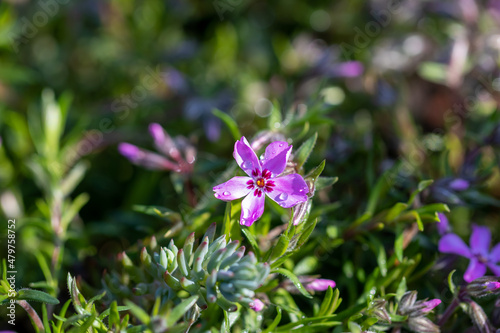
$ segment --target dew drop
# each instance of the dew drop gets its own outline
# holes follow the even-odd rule
[[[224,194],[222,195],[227,196],[231,194],[231,193],[227,191],[226,191],[222,193]]]
[[[280,201],[284,201],[288,198],[288,194],[286,193],[282,193],[276,198]]]
[[[279,145],[280,148],[284,146],[284,144],[282,143],[280,144]]]
[[[248,169],[252,168],[252,163],[249,161],[244,161],[241,166],[244,169]]]

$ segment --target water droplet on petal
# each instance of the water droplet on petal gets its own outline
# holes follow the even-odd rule
[[[224,194],[222,195],[226,196],[230,195],[230,192],[226,191],[222,193]]]
[[[248,161],[244,161],[241,166],[241,168],[245,169],[249,169],[252,168],[253,164],[252,166],[252,162]]]
[[[280,144],[279,145],[280,148],[284,146],[284,144],[282,143]]]
[[[280,201],[284,201],[288,198],[288,194],[286,193],[282,193],[276,198]]]

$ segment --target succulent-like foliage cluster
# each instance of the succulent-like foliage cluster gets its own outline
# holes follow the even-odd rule
[[[162,247],[158,253],[153,253],[153,261],[144,247],[141,253],[141,260],[158,278],[162,278],[166,284],[175,291],[183,289],[193,295],[199,296],[197,303],[201,309],[206,309],[207,303],[216,303],[225,310],[231,312],[236,310],[236,302],[249,308],[254,307],[253,298],[256,290],[264,281],[271,271],[268,263],[259,263],[252,252],[245,255],[245,246],[239,247],[240,243],[238,240],[227,242],[225,234],[214,239],[216,225],[214,223],[207,231],[199,245],[194,248],[195,238],[194,233],[190,234],[185,241],[183,248],[179,249],[172,240],[167,247]]]

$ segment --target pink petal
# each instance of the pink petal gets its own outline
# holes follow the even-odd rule
[[[489,249],[491,241],[491,234],[489,228],[483,226],[473,225],[472,228],[473,230],[470,239],[470,246],[471,252],[475,254],[479,254],[485,258],[487,258],[489,254]]]
[[[270,198],[276,202],[281,206],[285,208],[289,208],[307,200],[308,199],[307,194],[309,190],[307,185],[303,178],[298,174],[290,174],[282,177],[274,178],[273,180],[275,184],[274,191],[266,193]]]
[[[317,279],[313,281],[304,286],[306,287],[304,288],[316,291],[324,291],[328,289],[328,287],[330,287],[334,288],[336,285],[335,281],[326,279]]]
[[[292,146],[289,146],[287,142],[281,141],[275,141],[267,146],[265,151],[264,158],[262,161],[262,168],[271,171],[273,177],[277,176],[283,172],[291,152]]]
[[[499,265],[491,264],[493,263],[488,263],[487,265],[489,269],[493,272],[495,276],[499,276],[500,278],[500,267]]]
[[[262,171],[261,165],[255,153],[251,148],[246,138],[242,137],[241,139],[235,143],[233,155],[237,163],[240,167],[246,173],[250,176],[252,176],[252,171],[256,169]]]
[[[248,194],[252,189],[248,187],[247,181],[248,182],[253,180],[249,177],[242,177],[238,176],[233,178],[226,182],[213,187],[215,197],[221,200],[225,201],[229,201],[233,200],[238,199]]]
[[[472,281],[485,275],[486,271],[486,265],[480,262],[475,258],[472,258],[468,267],[464,275],[464,280],[469,283]]]
[[[494,246],[489,255],[489,261],[493,263],[497,263],[500,262],[500,243],[498,243],[498,244]]]
[[[245,197],[242,201],[241,206],[241,210],[242,210],[240,218],[240,225],[250,226],[257,220],[261,217],[264,211],[265,195],[257,196],[254,195],[254,191]]]
[[[439,242],[438,248],[440,252],[446,253],[450,253],[457,254],[469,258],[472,256],[470,250],[461,238],[455,234],[449,233],[442,237]]]

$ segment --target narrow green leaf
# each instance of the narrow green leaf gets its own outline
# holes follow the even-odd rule
[[[120,318],[119,313],[117,307],[117,302],[115,301],[113,301],[110,306],[109,311],[109,328],[111,328],[112,330],[113,327],[118,328],[120,324]]]
[[[188,298],[184,300],[172,310],[169,314],[166,319],[166,323],[167,327],[171,327],[172,326],[195,304],[198,299],[197,295]]]
[[[403,277],[400,282],[397,289],[396,294],[396,298],[398,302],[399,302],[402,297],[407,290],[406,278],[404,277]]]
[[[20,289],[17,293],[15,300],[30,300],[37,301],[49,304],[59,304],[59,300],[44,292],[38,290],[26,289]]]
[[[304,178],[310,178],[314,183],[323,171],[326,164],[326,160],[323,160],[320,164],[309,172]]]
[[[92,314],[92,315],[85,319],[82,325],[75,327],[68,331],[68,333],[87,333],[87,332],[94,322],[97,316],[97,314]]]
[[[244,233],[248,240],[254,250],[255,253],[258,258],[261,258],[261,254],[260,249],[257,242],[255,238],[251,232],[248,228],[241,228],[242,232]]]
[[[412,192],[412,193],[408,201],[408,206],[409,206],[413,203],[416,196],[428,187],[435,181],[431,180],[423,180],[425,181],[420,181],[416,190]]]
[[[150,318],[147,312],[145,311],[140,307],[131,301],[127,300],[125,300],[125,304],[129,307],[129,311],[141,322],[145,324],[149,324]]]
[[[164,207],[158,206],[150,206],[138,205],[134,205],[132,208],[134,211],[154,216],[161,217],[167,220],[172,221],[176,221],[180,220],[180,214],[174,211]]]
[[[415,217],[418,227],[419,231],[423,231],[424,229],[423,223],[420,217],[420,214],[415,210],[410,211],[410,213]]]
[[[390,222],[396,219],[408,206],[408,204],[399,202],[392,207],[391,208],[387,214],[386,217],[385,221],[388,222]]]
[[[282,118],[280,106],[276,100],[274,101],[273,102],[273,106],[271,110],[271,113],[268,119],[268,128],[272,130],[276,128],[278,127],[276,126],[281,126]]]
[[[456,291],[456,287],[453,281],[453,274],[454,274],[456,270],[452,270],[449,274],[447,279],[448,281],[449,288],[453,295],[454,294],[455,296],[457,289]]]
[[[294,159],[297,164],[297,170],[300,170],[303,166],[309,157],[316,143],[318,135],[317,131],[313,136],[304,142],[295,153],[295,157]]]
[[[334,185],[338,180],[338,177],[323,177],[321,176],[317,178],[315,185],[316,190],[320,190],[327,187]]]
[[[290,279],[297,289],[301,294],[308,298],[312,298],[312,297],[307,291],[299,280],[297,276],[291,272],[283,268],[276,268],[271,271],[274,273],[278,273],[283,275],[289,279]]]
[[[374,236],[370,234],[367,234],[370,240],[370,244],[371,244],[376,254],[377,259],[377,263],[380,269],[380,272],[383,277],[385,277],[387,273],[387,261],[386,252],[382,243]]]
[[[282,315],[282,311],[280,307],[276,307],[277,313],[277,314],[274,320],[273,321],[262,333],[272,333],[275,328],[276,328],[281,320]]]
[[[403,261],[403,247],[404,235],[403,233],[404,229],[402,224],[398,223],[397,225],[396,223],[395,238],[394,249],[397,260],[401,262]]]
[[[425,214],[434,214],[437,212],[450,212],[450,211],[449,207],[445,204],[439,203],[435,203],[437,204],[431,204],[415,209],[415,211],[422,215]]]
[[[228,202],[226,205],[225,213],[224,214],[222,230],[223,233],[226,237],[226,242],[230,242],[229,241],[231,237],[231,210],[232,202]]]
[[[277,243],[274,247],[270,249],[270,254],[269,261],[272,262],[274,261],[283,255],[284,255],[290,243],[290,239],[284,234],[281,234],[279,238]]]
[[[328,314],[327,312],[329,308],[333,298],[333,289],[329,286],[327,290],[324,298],[322,302],[319,310],[317,314],[317,316],[329,315]]]
[[[212,112],[215,116],[222,120],[228,127],[235,141],[240,140],[242,136],[238,128],[237,124],[232,117],[225,113],[219,110],[213,108]]]

